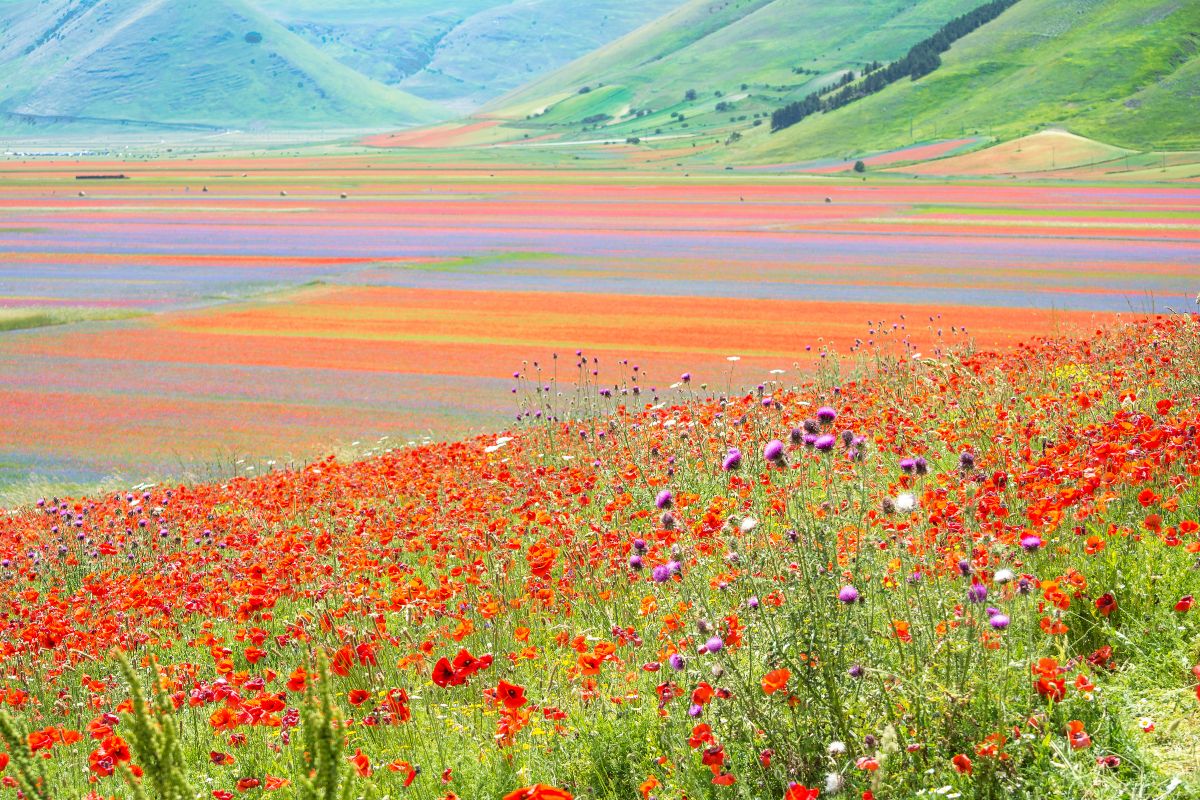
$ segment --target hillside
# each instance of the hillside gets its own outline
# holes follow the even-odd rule
[[[854,0],[836,3],[808,0],[691,0],[669,14],[619,40],[487,106],[487,114],[518,121],[534,116],[525,126],[578,128],[583,119],[604,115],[607,129],[625,134],[682,133],[712,124],[728,125],[731,117],[753,118],[825,84],[868,61],[896,58],[951,17],[975,6],[975,0]],[[684,100],[689,90],[696,91],[695,100]]]
[[[915,81],[906,77],[881,91],[835,111],[816,114],[779,133],[769,134],[770,112],[840,81],[851,70],[857,80],[868,62],[890,63],[954,18],[978,7],[981,0],[937,0],[825,3],[814,0],[728,0],[720,5],[693,0],[643,28],[489,105],[483,112],[520,131],[578,138],[690,140],[719,161],[772,163],[852,158],[943,140],[1006,140],[1052,126],[1131,150],[1200,148],[1200,5],[1172,0],[1023,0],[953,44],[937,70]]]
[[[891,149],[917,141],[980,133],[1007,140],[1050,125],[1118,146],[1144,150],[1197,148],[1200,144],[1200,4],[1165,0],[1022,0],[999,18],[957,42],[943,57],[942,67],[918,81],[904,80],[838,111],[814,117],[777,134],[757,136],[747,154],[753,159],[781,161]]]
[[[93,125],[134,124],[250,129],[401,126],[446,116],[433,104],[365,77],[319,51],[242,0],[12,0],[0,7],[0,107],[8,125],[82,121]]]

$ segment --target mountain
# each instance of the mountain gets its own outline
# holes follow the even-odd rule
[[[591,0],[585,3],[570,0],[344,0],[257,0],[258,7],[314,46],[362,74],[464,113],[631,31],[679,5],[682,0]]]
[[[388,127],[424,122],[447,116],[435,104],[368,78],[332,58],[242,0],[8,0],[0,5],[0,108],[9,123],[82,122],[98,125],[153,125],[248,129]]]

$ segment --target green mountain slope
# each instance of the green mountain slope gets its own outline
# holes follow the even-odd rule
[[[0,111],[6,112],[7,124],[37,122],[141,123],[248,129],[386,127],[429,121],[446,115],[433,104],[365,77],[328,56],[242,0],[11,0],[0,5]]]
[[[748,156],[757,160],[790,160],[892,149],[917,141],[979,133],[1006,139],[1029,133],[1043,126],[1060,126],[1079,134],[1133,149],[1200,148],[1200,3],[1177,0],[1022,0],[997,19],[964,38],[943,55],[943,67],[918,81],[904,80],[838,111],[810,118],[773,136],[760,133],[746,140]]]
[[[629,32],[679,5],[683,0],[589,0],[403,0],[256,0],[258,7],[315,46],[350,67],[374,79],[463,111],[472,109]]]
[[[823,0],[691,0],[673,12],[615,42],[489,105],[487,112],[518,120],[530,115],[543,124],[574,122],[583,117],[606,113],[618,121],[632,110],[651,111],[629,130],[648,134],[653,128],[682,129],[661,111],[668,110],[686,114],[726,114],[732,105],[739,115],[760,113],[836,79],[845,71],[869,61],[895,58],[952,17],[974,7],[976,0],[846,0],[834,4]],[[569,99],[584,87],[621,87],[606,104],[590,100],[579,112],[553,113],[556,104],[576,102]],[[696,101],[683,105],[687,90],[696,91]],[[716,96],[720,91],[724,100],[705,101]],[[723,102],[722,111],[715,112],[716,102]]]

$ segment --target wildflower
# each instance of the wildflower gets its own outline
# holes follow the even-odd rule
[[[1108,617],[1111,613],[1117,609],[1117,602],[1113,594],[1110,592],[1102,595],[1095,600],[1095,606],[1098,612],[1101,616]]]
[[[739,527],[740,531],[744,534],[752,532],[757,527],[759,523],[757,519],[751,516],[747,516],[741,520]]]
[[[960,469],[967,472],[975,468],[975,457],[970,451],[963,451],[959,457],[959,463]]]
[[[713,636],[707,640],[705,647],[708,653],[718,653],[724,646],[724,642],[719,636]]]
[[[362,777],[369,777],[372,771],[370,762],[368,757],[362,752],[360,748],[356,748],[355,754],[348,759],[355,769],[358,775]]]
[[[742,459],[742,455],[740,450],[736,448],[729,448],[727,454],[723,459],[722,466],[722,471],[735,471],[740,467]]]
[[[998,613],[989,617],[989,623],[991,627],[997,630],[1004,630],[1010,625],[1010,619],[1006,614]]]
[[[818,451],[825,452],[833,450],[836,443],[836,438],[831,434],[824,434],[817,437],[813,444],[813,445]]]
[[[1191,609],[1194,603],[1194,596],[1189,594],[1181,598],[1174,606],[1174,611],[1181,613],[1185,613]]]
[[[838,594],[838,599],[845,604],[851,604],[859,600],[860,595],[857,589],[851,585],[847,585],[842,587]]]
[[[629,557],[628,562],[630,568],[636,571],[643,569],[643,561],[640,555],[635,554]]]
[[[671,508],[673,504],[673,494],[669,489],[665,489],[658,493],[655,502],[656,507],[660,510],[666,510]]]
[[[653,568],[652,573],[652,579],[657,583],[663,583],[670,579],[671,576],[671,572],[669,567],[665,565],[658,565]]]
[[[1031,533],[1028,533],[1020,537],[1020,546],[1028,552],[1033,552],[1039,549],[1043,543],[1041,537]]]
[[[504,796],[503,800],[574,800],[574,796],[565,790],[542,784],[537,784],[533,786],[521,788]]]
[[[1078,720],[1073,720],[1068,723],[1067,730],[1068,737],[1071,748],[1075,750],[1084,749],[1091,746],[1092,743],[1090,737],[1084,728],[1084,723]]]
[[[845,743],[841,741],[836,740],[829,743],[827,747],[827,752],[830,757],[836,758],[846,753],[847,747]]]
[[[987,597],[987,589],[985,585],[973,582],[968,589],[967,594],[969,600],[973,603],[981,603],[985,601]]]
[[[836,410],[829,406],[822,406],[817,410],[816,415],[819,422],[825,425],[832,424],[838,417]]]
[[[913,474],[916,470],[916,461],[912,458],[904,458],[899,462],[900,470],[906,474]]]
[[[763,677],[761,682],[764,694],[771,695],[785,688],[791,676],[790,670],[783,668],[768,672]]]
[[[996,571],[993,577],[993,582],[999,585],[1004,585],[1014,580],[1015,576],[1012,570],[1005,568]]]
[[[916,499],[914,495],[910,493],[902,493],[896,497],[894,502],[896,510],[903,512],[912,511],[916,506]]]
[[[970,758],[964,754],[961,753],[954,756],[951,760],[954,767],[960,774],[969,774],[973,771],[973,766]]]
[[[498,685],[497,690],[497,697],[504,706],[510,710],[514,710],[526,704],[528,701],[524,694],[525,691],[524,687],[501,680]]]
[[[668,657],[668,664],[674,671],[682,671],[685,666],[685,660],[680,654],[674,653]]]
[[[819,794],[819,790],[815,788],[810,789],[796,782],[790,782],[784,796],[783,800],[816,800]]]
[[[764,447],[764,457],[768,462],[782,463],[784,460],[784,447],[783,442],[777,439],[773,439]]]

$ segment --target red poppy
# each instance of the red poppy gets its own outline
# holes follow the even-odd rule
[[[783,668],[766,673],[763,677],[761,682],[764,693],[770,695],[785,688],[791,676],[790,670]]]
[[[790,782],[782,800],[817,800],[820,791],[816,788],[808,788],[798,783]]]
[[[565,790],[542,784],[537,784],[533,786],[521,788],[504,796],[503,800],[574,800],[574,796]]]
[[[524,694],[525,690],[524,687],[501,680],[497,688],[497,696],[500,702],[508,709],[513,710],[525,705],[528,701]]]

